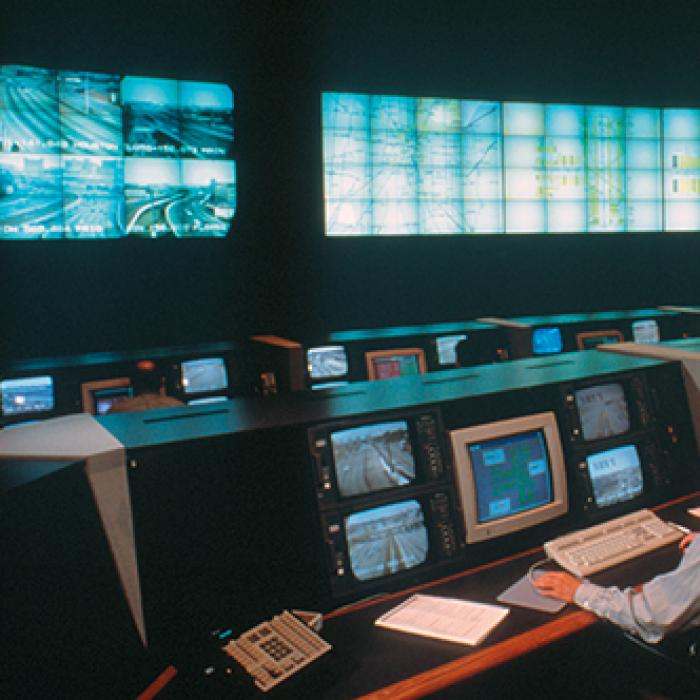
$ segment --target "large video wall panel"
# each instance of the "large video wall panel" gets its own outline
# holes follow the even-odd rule
[[[476,101],[328,92],[322,95],[324,187],[326,234],[330,236],[504,233],[599,233],[700,231],[700,109],[672,109]]]
[[[130,237],[219,237],[227,235],[236,207],[236,171],[233,156],[233,92],[226,84],[54,70],[23,66],[0,66],[0,240],[113,238]]]

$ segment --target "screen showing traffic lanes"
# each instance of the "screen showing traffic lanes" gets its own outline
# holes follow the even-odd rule
[[[45,238],[67,239],[139,237],[221,237],[227,235],[236,207],[236,171],[233,156],[233,93],[225,84],[54,70],[5,64],[0,67],[0,239],[23,240]]]
[[[700,109],[653,108],[502,102],[327,92],[322,95],[325,226],[327,236],[510,233],[594,233],[688,231],[700,229]]]

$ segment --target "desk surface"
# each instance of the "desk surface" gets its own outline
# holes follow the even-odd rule
[[[418,590],[434,595],[455,597],[494,604],[498,595],[527,572],[529,565],[543,557],[543,550],[539,547],[522,553],[461,572],[446,578],[393,594],[376,597],[325,615],[322,636],[333,645],[333,651],[295,679],[289,681],[290,687],[275,693],[280,698],[304,696],[337,700],[351,698],[403,700],[424,697],[454,685],[590,627],[597,621],[596,616],[570,605],[554,615],[511,605],[509,615],[491,633],[485,642],[474,648],[375,627],[374,620]],[[675,544],[658,551],[591,577],[597,583],[622,587],[635,585],[676,566],[681,556]],[[700,505],[700,491],[655,508],[659,516],[698,530],[699,521],[687,513],[688,507]],[[214,698],[229,679],[212,679],[210,696]],[[266,697],[253,689],[249,697]],[[237,698],[245,686],[236,684]]]

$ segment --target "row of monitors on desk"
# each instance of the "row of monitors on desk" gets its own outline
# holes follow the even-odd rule
[[[574,481],[567,467],[567,458],[555,413],[546,411],[445,431],[438,407],[373,422],[327,424],[310,429],[309,438],[323,539],[328,552],[331,588],[336,597],[366,593],[396,580],[410,578],[423,569],[446,565],[464,553],[465,548],[548,523],[569,513],[570,501],[577,510],[583,506],[580,491],[570,498]],[[576,465],[576,471],[585,473],[585,500],[591,502],[595,519],[642,501],[653,488],[639,403],[639,390],[623,380],[585,386],[573,391],[575,420],[585,466]]]
[[[425,350],[417,347],[391,348],[364,352],[368,380],[380,380],[422,374],[427,371]],[[341,345],[328,345],[309,348],[306,353],[307,373],[312,386],[323,387],[325,383],[348,379],[350,371],[347,349]],[[465,348],[468,356],[470,352],[470,336],[466,333],[435,337],[437,361],[440,367],[458,366],[464,360],[458,356],[460,347]],[[556,354],[565,350],[561,329],[555,326],[543,326],[532,329],[532,355]],[[576,334],[577,349],[582,350],[592,349],[599,344],[624,342],[623,333],[615,328],[602,330],[582,331]],[[661,340],[658,322],[652,318],[632,322],[632,336],[635,343],[653,343]],[[485,360],[486,356],[483,350],[466,361],[472,364]],[[499,353],[494,345],[490,357],[495,358]]]
[[[11,421],[47,417],[55,413],[57,406],[54,376],[48,374],[0,379],[1,417]],[[178,392],[188,404],[193,404],[226,399],[229,388],[229,379],[226,362],[223,357],[207,357],[182,361],[179,365],[177,381]],[[83,382],[80,388],[83,411],[96,415],[106,415],[118,403],[134,396],[131,380],[127,377],[112,377],[110,378]]]

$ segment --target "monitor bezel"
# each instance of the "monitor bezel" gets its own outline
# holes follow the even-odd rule
[[[565,457],[555,414],[550,411],[491,422],[450,431],[457,494],[460,501],[466,535],[466,540],[469,544],[490,540],[542,524],[566,514],[569,508],[569,499]],[[543,432],[548,455],[553,498],[549,503],[483,523],[478,520],[477,498],[473,467],[468,448],[470,444],[507,437],[539,430]]]
[[[608,329],[610,330],[600,329],[602,330],[588,331],[583,331],[576,334],[576,342],[578,350],[596,349],[594,348],[585,348],[585,340],[589,339],[602,338],[613,336],[619,339],[614,342],[624,342],[624,337],[622,332],[617,329]]]
[[[84,382],[81,385],[81,395],[83,412],[96,415],[96,409],[94,393],[96,391],[108,389],[128,388],[131,387],[131,382],[129,377],[117,377],[107,379]]]
[[[403,348],[398,348],[374,350],[365,351],[365,357],[368,379],[371,381],[379,380],[374,362],[375,360],[396,357],[412,356],[417,358],[418,362],[419,375],[427,373],[427,366],[425,352],[421,347],[405,347]],[[390,379],[399,379],[404,377],[393,377]]]

